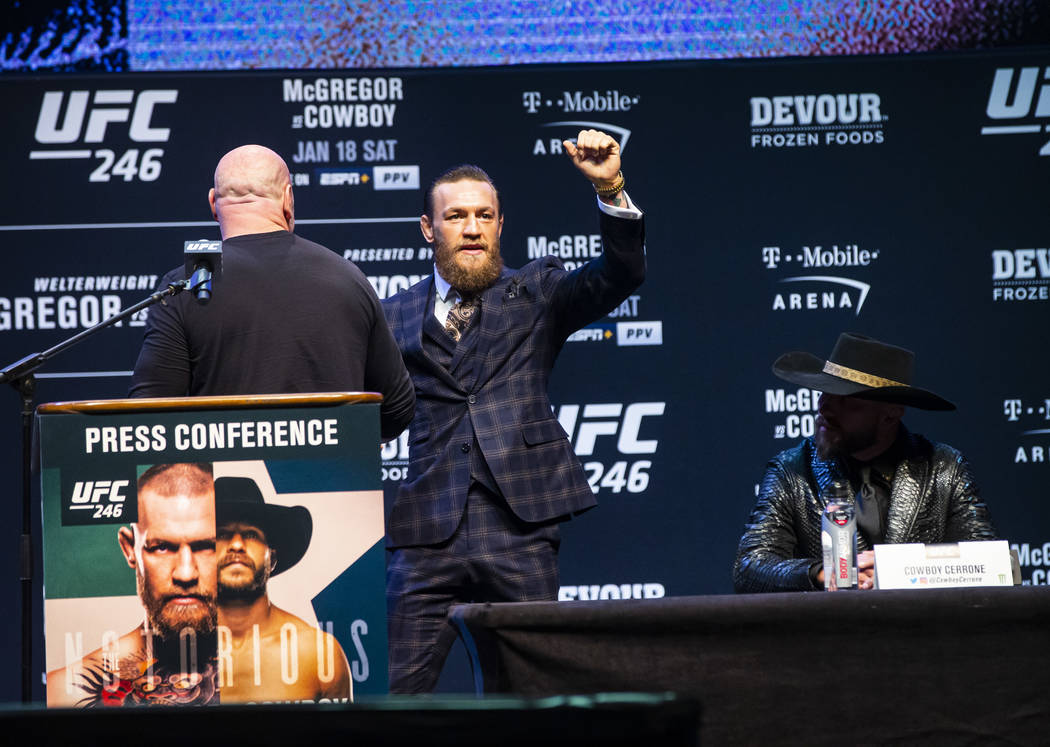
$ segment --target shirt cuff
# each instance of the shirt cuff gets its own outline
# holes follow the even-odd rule
[[[626,219],[639,220],[642,216],[642,211],[634,205],[627,193],[623,190],[622,194],[627,202],[628,207],[619,207],[607,204],[597,197],[599,209],[612,216]]]

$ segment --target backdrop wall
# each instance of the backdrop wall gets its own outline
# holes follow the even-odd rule
[[[1046,326],[1050,277],[1045,221],[1046,182],[1050,165],[1050,52],[1038,50],[905,57],[310,73],[144,74],[0,79],[8,114],[0,155],[7,167],[0,232],[9,262],[0,284],[0,358],[5,363],[47,347],[148,295],[163,272],[180,263],[183,240],[219,237],[205,202],[215,162],[228,149],[250,141],[272,146],[288,160],[296,186],[297,232],[359,263],[383,298],[432,271],[431,256],[418,231],[422,185],[448,165],[472,161],[489,170],[505,197],[504,258],[513,267],[550,251],[575,264],[599,251],[594,193],[567,162],[557,143],[585,126],[608,130],[623,142],[627,190],[646,213],[649,278],[620,309],[567,342],[550,387],[557,412],[598,492],[600,507],[565,526],[562,550],[563,600],[728,593],[734,552],[767,458],[812,432],[816,395],[787,386],[769,372],[776,355],[795,348],[826,356],[840,330],[861,332],[917,350],[917,383],[958,403],[958,413],[908,413],[907,425],[970,456],[1001,534],[1019,546],[1025,583],[1045,583],[1050,560],[1050,511],[1045,500],[1050,458],[1050,396]],[[43,368],[37,401],[124,396],[142,335],[141,318],[73,349]],[[0,598],[18,607],[18,396],[10,392],[0,399],[0,464],[7,488],[0,555]],[[0,697],[17,698],[18,617],[5,615]],[[405,468],[407,438],[383,448],[384,484],[389,498]]]

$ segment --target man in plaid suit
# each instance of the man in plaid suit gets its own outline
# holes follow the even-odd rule
[[[432,691],[456,635],[445,619],[452,603],[555,600],[558,588],[558,523],[595,505],[595,498],[565,433],[553,415],[546,387],[555,360],[568,335],[614,310],[644,280],[643,217],[624,192],[618,143],[605,133],[587,129],[562,145],[574,165],[594,185],[599,200],[603,255],[568,273],[554,256],[541,258],[518,270],[504,269],[498,248],[503,219],[498,192],[486,173],[474,166],[460,166],[438,177],[425,194],[421,231],[435,251],[435,274],[384,302],[384,310],[415,386],[418,406],[410,426],[410,464],[387,524],[389,559],[387,578],[391,693]]]

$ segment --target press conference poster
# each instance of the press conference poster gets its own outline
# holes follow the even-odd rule
[[[376,405],[334,408],[88,415],[69,413],[40,415],[43,518],[45,663],[48,707],[89,707],[258,703],[347,702],[355,695],[387,692],[382,491],[380,487]],[[250,598],[266,595],[271,621],[259,623],[217,591],[217,578],[225,578],[224,555],[215,540],[216,497],[165,500],[146,517],[139,517],[137,482],[147,471],[194,470],[203,465],[217,485],[227,477],[258,490],[254,497],[278,517],[310,515],[305,524],[284,522],[282,548],[271,549],[277,562],[268,578],[256,572]],[[281,552],[292,552],[293,564],[281,567]]]

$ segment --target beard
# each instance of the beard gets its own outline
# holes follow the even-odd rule
[[[848,456],[872,446],[878,439],[878,424],[874,422],[862,430],[851,432],[844,432],[835,421],[829,421],[819,414],[816,420],[816,431],[814,437],[817,453],[822,460]]]
[[[213,631],[216,625],[217,611],[214,595],[205,593],[198,587],[182,590],[174,594],[159,594],[142,574],[137,574],[138,594],[146,611],[150,628],[164,640],[178,635],[184,628],[189,628],[198,633],[205,633]],[[197,605],[169,604],[174,598],[196,597],[201,603]]]
[[[440,274],[454,288],[461,294],[473,295],[482,292],[493,284],[500,276],[503,266],[498,238],[489,245],[484,247],[484,254],[474,257],[460,253],[456,247],[452,247],[440,237],[435,236],[435,263]]]
[[[264,563],[257,567],[250,557],[245,555],[226,553],[218,564],[218,598],[220,602],[252,601],[265,594],[270,572],[270,567]],[[242,563],[252,571],[250,578],[245,578],[243,574],[233,578],[224,577],[223,570],[234,563]]]

